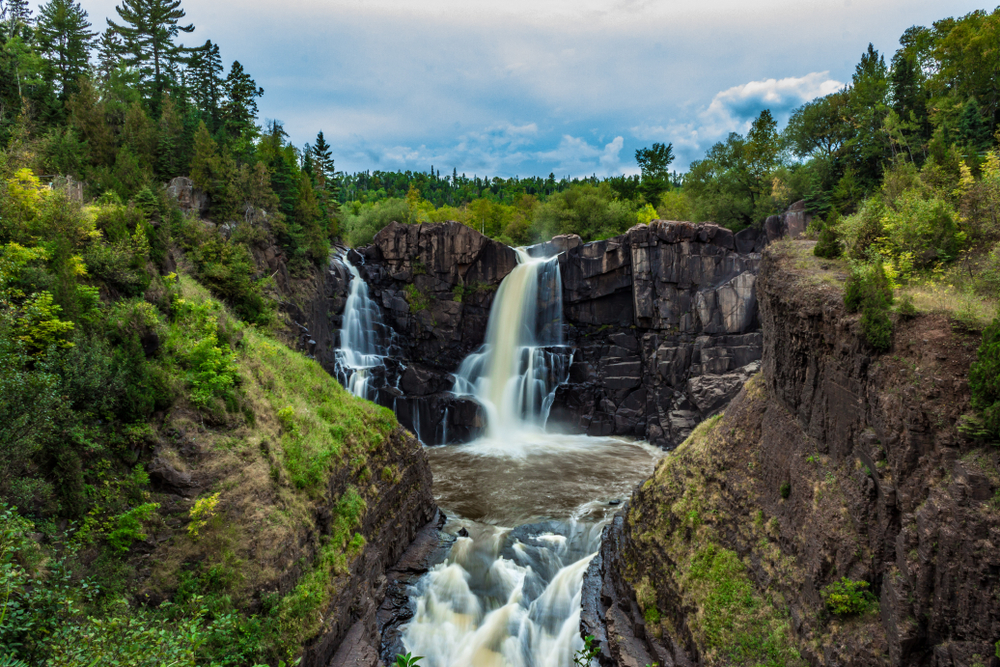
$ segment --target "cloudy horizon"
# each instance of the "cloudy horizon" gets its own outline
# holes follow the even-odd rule
[[[695,5],[645,0],[511,0],[503,4],[449,0],[428,0],[418,5],[391,0],[289,0],[278,5],[217,0],[185,0],[182,5],[197,31],[182,38],[187,45],[216,41],[227,66],[238,59],[266,92],[259,102],[260,118],[281,120],[296,146],[311,142],[320,129],[332,147],[338,170],[430,170],[492,176],[602,176],[637,173],[633,151],[654,142],[673,143],[677,159],[672,167],[681,171],[731,131],[744,132],[761,110],[769,107],[782,127],[793,109],[812,98],[832,92],[849,82],[857,62],[870,41],[889,61],[905,28],[992,7],[964,1],[896,0],[762,0],[753,4],[731,0],[706,0]],[[80,0],[97,30],[105,28],[105,17],[114,15],[115,0]]]

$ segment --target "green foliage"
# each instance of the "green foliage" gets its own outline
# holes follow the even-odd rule
[[[593,659],[600,655],[601,651],[600,647],[596,643],[596,638],[592,635],[586,635],[583,639],[585,647],[575,652],[573,659],[574,664],[578,667],[589,667]]]
[[[866,340],[876,351],[885,352],[891,347],[892,341],[893,324],[890,314],[894,296],[880,258],[872,262],[858,263],[852,266],[852,270],[845,286],[844,302],[849,312],[862,312],[861,325]]]
[[[835,259],[840,257],[843,251],[837,228],[839,221],[839,215],[834,208],[830,214],[822,225],[818,240],[813,252],[815,256],[828,259]]]
[[[969,372],[969,383],[972,394],[972,407],[982,414],[984,428],[995,436],[1000,436],[1000,316],[983,332],[982,341],[978,350],[976,360],[972,365]]]
[[[405,298],[412,312],[419,312],[427,309],[430,304],[430,300],[428,296],[419,290],[414,284],[411,283],[404,286]]]
[[[414,667],[420,663],[418,662],[424,658],[421,656],[414,656],[410,653],[398,654],[393,664],[393,667]]]
[[[697,552],[692,560],[690,569],[685,576],[690,585],[698,587],[703,591],[699,624],[707,648],[718,650],[735,664],[766,665],[776,667],[789,664],[799,656],[788,646],[786,635],[789,631],[787,623],[761,624],[762,617],[770,621],[767,603],[755,589],[749,578],[745,567],[734,552],[709,544]]]
[[[107,536],[108,543],[119,553],[127,552],[133,541],[146,539],[146,534],[142,532],[142,522],[147,520],[159,507],[159,503],[144,503],[120,515],[115,521],[115,527]]]
[[[875,597],[868,589],[870,584],[865,581],[854,581],[845,577],[838,581],[833,582],[821,590],[821,596],[827,608],[832,613],[840,616],[863,614],[878,604]]]
[[[781,497],[785,499],[789,498],[791,491],[791,487],[790,482],[786,481],[781,484],[779,489]]]

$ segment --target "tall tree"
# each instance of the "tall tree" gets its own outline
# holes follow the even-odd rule
[[[20,33],[23,29],[31,24],[32,20],[31,16],[32,12],[28,4],[27,0],[7,0],[0,7],[0,22],[7,22],[8,38],[9,39]]]
[[[871,43],[857,66],[847,93],[848,97],[845,114],[853,126],[852,136],[845,144],[846,154],[850,164],[866,189],[874,188],[881,176],[883,163],[891,153],[889,136],[884,130],[884,122],[889,109],[888,104],[889,83],[888,70],[883,58]]]
[[[109,80],[112,72],[118,68],[121,60],[121,53],[123,49],[123,44],[119,34],[112,29],[108,28],[103,32],[98,40],[97,47],[98,48],[96,70],[100,79],[105,82]]]
[[[193,24],[180,25],[179,21],[185,17],[185,11],[180,8],[181,0],[123,0],[122,4],[115,8],[122,22],[120,24],[108,19],[108,25],[123,37],[124,62],[138,69],[147,85],[151,83],[155,104],[165,88],[166,75],[175,63],[184,59],[187,50],[175,41],[180,32],[190,32],[194,30]]]
[[[70,0],[51,0],[40,7],[37,25],[37,38],[42,51],[49,59],[56,72],[60,99],[65,101],[76,88],[77,79],[87,71],[91,46],[97,33],[89,31],[91,24],[88,19],[88,14],[79,4]]]
[[[224,82],[222,77],[224,70],[218,45],[208,40],[203,46],[193,50],[188,64],[189,76],[187,83],[198,109],[213,131],[218,129],[220,121],[220,111]]]
[[[222,108],[224,123],[227,133],[234,138],[240,137],[251,138],[256,135],[258,130],[255,123],[258,110],[256,98],[262,96],[264,92],[246,72],[238,61],[234,61],[224,84],[226,99]],[[273,129],[283,131],[280,125],[276,124]]]
[[[317,135],[315,144],[312,146],[311,151],[315,167],[319,173],[321,173],[328,188],[332,183],[336,174],[332,153],[332,149],[325,139],[323,131],[321,129]]]
[[[669,188],[669,177],[668,168],[674,159],[672,144],[653,143],[652,147],[636,150],[635,157],[642,173],[641,185],[639,189],[647,201],[654,204],[658,203],[660,195]]]

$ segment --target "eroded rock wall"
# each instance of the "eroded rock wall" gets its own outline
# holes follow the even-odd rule
[[[730,405],[720,421],[700,432],[659,466],[654,477],[635,493],[623,517],[608,528],[601,557],[588,572],[583,630],[603,639],[607,665],[632,665],[654,657],[662,664],[723,664],[727,648],[738,644],[735,631],[715,647],[706,633],[705,602],[688,577],[692,560],[723,549],[736,553],[761,598],[771,600],[772,617],[787,618],[787,639],[811,665],[925,665],[929,667],[996,666],[1000,624],[1000,450],[964,437],[956,427],[960,416],[969,409],[968,370],[978,344],[975,336],[955,330],[945,316],[928,315],[897,323],[893,350],[877,356],[864,343],[857,316],[846,313],[841,299],[846,266],[813,258],[809,242],[784,242],[765,254],[757,284],[764,348],[762,371]],[[867,582],[879,603],[867,615],[842,617],[829,613],[821,590],[844,577]]]
[[[632,435],[666,447],[678,445],[701,420],[722,408],[756,369],[762,347],[756,301],[756,275],[765,238],[752,229],[736,234],[710,223],[654,221],[612,239],[586,244],[569,243],[560,257],[564,289],[564,316],[568,326],[567,340],[577,349],[568,384],[560,389],[552,417],[590,435]]]
[[[611,239],[583,244],[578,236],[561,236],[528,250],[535,255],[558,255],[563,286],[564,338],[575,354],[568,383],[559,389],[549,423],[592,435],[625,435],[641,437],[666,448],[681,442],[695,425],[724,406],[755,369],[762,350],[755,290],[756,274],[766,235],[750,230],[735,234],[714,224],[656,221]],[[393,343],[401,369],[388,371],[378,402],[395,408],[402,422],[418,431],[425,442],[456,441],[474,436],[482,425],[482,416],[469,401],[457,402],[447,392],[458,363],[482,344],[496,288],[517,263],[515,251],[455,222],[416,225],[390,224],[377,235],[372,244],[347,257],[357,265],[394,336]]]

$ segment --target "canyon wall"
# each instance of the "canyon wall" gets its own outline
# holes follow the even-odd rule
[[[550,421],[551,426],[591,435],[635,435],[667,448],[681,442],[696,424],[725,405],[756,369],[762,348],[755,292],[756,271],[767,234],[750,229],[736,234],[713,224],[655,221],[611,239],[583,244],[578,236],[562,236],[528,250],[531,254],[557,255],[563,280],[564,338],[574,355],[568,382],[558,390]],[[496,288],[517,263],[514,250],[456,222],[415,225],[390,224],[366,247],[345,255],[359,269],[373,299],[381,305],[387,330],[385,343],[392,357],[377,371],[378,402],[394,408],[401,422],[419,434],[423,442],[464,441],[476,436],[484,423],[477,405],[451,396],[452,376],[462,359],[482,344]],[[342,316],[346,272],[333,261],[318,303],[302,309],[304,320],[328,308],[326,321],[308,325],[302,340],[333,373],[331,355]],[[317,340],[316,330],[331,329],[332,336]]]
[[[647,665],[727,664],[739,650],[743,659],[817,665],[922,665],[937,667],[997,666],[1000,617],[1000,450],[963,436],[956,424],[969,407],[968,371],[978,345],[977,336],[954,329],[946,317],[932,314],[898,322],[892,351],[877,356],[863,343],[858,316],[846,313],[841,299],[847,264],[813,258],[810,243],[783,241],[766,252],[757,283],[764,347],[761,373],[748,383],[719,420],[710,420],[659,466],[653,478],[636,491],[628,507],[606,531],[601,556],[592,563],[585,588],[583,632],[597,635],[603,647],[602,665]],[[873,595],[866,613],[837,615],[824,602],[823,591],[842,578],[862,582]],[[726,607],[715,604],[724,591],[743,591]]]

